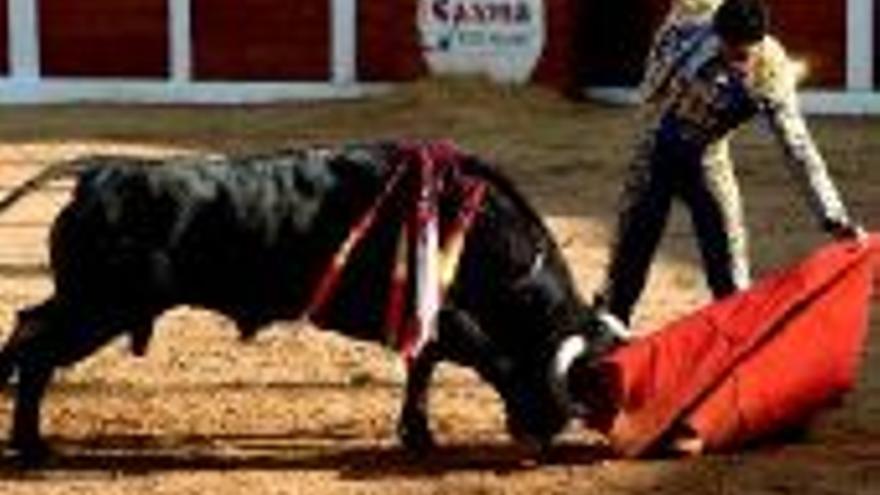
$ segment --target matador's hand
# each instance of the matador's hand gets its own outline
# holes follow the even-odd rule
[[[826,223],[826,231],[838,240],[853,240],[861,242],[867,239],[867,234],[864,228],[860,225],[856,223],[848,221],[844,222],[836,221],[830,221]]]

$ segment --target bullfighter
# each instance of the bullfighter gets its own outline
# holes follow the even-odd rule
[[[674,198],[680,198],[690,211],[708,283],[716,299],[750,285],[750,268],[740,195],[729,150],[730,136],[744,123],[755,118],[762,119],[783,150],[793,179],[800,187],[823,230],[838,238],[860,236],[861,229],[852,221],[799,109],[796,88],[802,70],[774,37],[768,34],[769,14],[762,0],[676,0],[654,39],[647,60],[641,88],[643,127],[626,177],[618,211],[618,220],[606,276],[595,302],[607,324],[625,334],[632,310],[644,287],[650,264],[658,246]]]

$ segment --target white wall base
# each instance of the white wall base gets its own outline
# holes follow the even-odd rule
[[[350,84],[335,84],[327,82],[190,82],[186,81],[107,79],[98,80],[94,79],[83,80],[62,78],[14,79],[0,80],[0,104],[42,104],[87,102],[120,103],[217,104],[263,103],[290,100],[318,100],[358,98],[387,91],[389,85],[377,83],[373,84],[354,83]]]
[[[823,115],[880,115],[880,92],[874,91],[843,91],[811,90],[807,89],[799,93],[802,108],[805,113]],[[584,89],[585,95],[590,98],[607,103],[625,105],[632,105],[638,103],[638,95],[636,89],[624,87],[593,87]]]
[[[328,82],[199,82],[156,80],[48,78],[44,79],[28,79],[0,79],[0,104],[40,104],[94,102],[116,103],[222,104],[266,103],[289,100],[322,100],[359,98],[383,93],[393,89],[392,83],[365,83],[335,84]],[[806,113],[825,115],[880,115],[880,91],[849,91],[804,90],[800,94],[802,106]],[[636,90],[625,87],[591,87],[584,90],[586,97],[602,102],[621,105],[634,105],[639,101]]]
[[[204,82],[192,80],[192,0],[168,0],[169,64],[169,79],[44,78],[40,72],[39,0],[8,0],[8,15],[10,22],[10,68],[8,77],[0,79],[0,104],[35,104],[89,102],[132,103],[169,103],[222,104],[255,103],[289,100],[317,100],[361,97],[382,90],[386,85],[356,83],[356,14],[357,0],[329,0],[331,15],[329,30],[331,37],[331,76],[329,81],[301,82]]]
[[[821,91],[816,90],[803,92],[801,97],[803,106],[806,112],[814,114],[847,115],[880,115],[880,92],[868,91]]]

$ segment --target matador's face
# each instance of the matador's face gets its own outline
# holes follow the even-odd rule
[[[721,57],[732,70],[744,78],[749,78],[752,73],[757,55],[757,48],[760,42],[749,42],[722,40],[721,45]]]

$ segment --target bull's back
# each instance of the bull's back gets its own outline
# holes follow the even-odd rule
[[[72,297],[106,303],[113,301],[160,307],[185,303],[210,307],[245,319],[266,320],[301,310],[314,279],[346,235],[353,220],[371,203],[385,170],[360,155],[321,154],[295,151],[273,155],[196,162],[180,160],[152,164],[126,163],[117,158],[111,163],[98,163],[82,173],[70,204],[65,207],[53,227],[51,259],[57,290]]]

